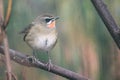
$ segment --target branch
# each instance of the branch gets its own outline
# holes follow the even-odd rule
[[[3,41],[4,47],[5,59],[6,64],[7,72],[6,71],[7,79],[5,80],[12,80],[12,77],[11,72],[12,74],[11,68],[11,64],[9,52],[9,48],[7,36],[5,33],[5,31],[3,31],[3,37],[4,35]]]
[[[48,66],[45,66],[47,65],[37,60],[36,59],[35,63],[31,63],[31,61],[28,61],[30,60],[26,58],[29,56],[24,55],[24,54],[14,50],[10,49],[9,50],[9,51],[11,59],[20,64],[25,66],[38,68],[42,69],[46,71],[48,71]],[[76,73],[71,71],[58,66],[55,65],[51,66],[49,73],[50,72],[51,72],[60,76],[62,76],[70,80],[89,80],[87,78]],[[0,53],[3,54],[4,54],[4,47],[2,46],[0,46]]]
[[[4,48],[5,59],[7,71],[6,74],[6,80],[12,80],[12,76],[11,72],[12,74],[11,67],[10,59],[9,50],[9,46],[7,36],[5,31],[5,27],[6,28],[10,17],[12,4],[12,0],[8,0],[8,7],[7,11],[6,18],[3,23],[3,19],[3,15],[0,16],[1,19],[0,19],[2,22],[0,23],[1,25],[0,24],[1,28],[1,33],[0,37],[4,38],[0,40],[4,41],[3,42]],[[3,2],[2,0],[1,0],[0,4],[2,4],[4,3]],[[3,13],[3,12],[4,11],[0,12],[0,14],[4,14]],[[3,5],[2,6],[2,8],[3,8]],[[1,9],[2,11],[3,9]],[[1,17],[1,16],[2,16],[2,17]]]
[[[5,30],[6,28],[10,18],[12,7],[12,0],[8,0],[7,12],[6,15],[3,27]]]
[[[103,21],[106,26],[106,27],[110,33],[112,37],[116,43],[119,49],[120,49],[120,30],[112,16],[107,8],[107,7],[102,0],[91,0],[91,1],[96,9],[99,15]]]
[[[3,19],[4,14],[3,16],[4,13],[3,8],[3,0],[0,0],[0,45],[3,41],[3,32],[2,28],[4,21],[4,17]]]

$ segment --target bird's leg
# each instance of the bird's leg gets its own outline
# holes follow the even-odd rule
[[[52,65],[49,53],[47,50],[48,60],[48,61],[46,65],[47,67],[48,65],[48,70],[49,72]]]
[[[33,56],[28,56],[27,58],[31,63],[35,63],[37,61],[36,56],[36,50],[33,50]]]
[[[36,50],[33,50],[33,57],[37,58],[36,57]]]

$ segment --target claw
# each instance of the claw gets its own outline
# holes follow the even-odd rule
[[[37,59],[33,56],[28,56],[27,59],[28,59],[30,63],[36,63]]]
[[[49,59],[48,63],[46,63],[47,68],[48,66],[48,70],[49,72],[52,66],[51,60]]]

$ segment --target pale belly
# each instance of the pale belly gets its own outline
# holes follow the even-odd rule
[[[48,35],[50,36],[38,36],[33,39],[30,40],[32,41],[27,42],[28,44],[29,45],[34,49],[36,50],[47,51],[51,50],[54,46],[56,42],[57,38],[57,37],[53,35]]]

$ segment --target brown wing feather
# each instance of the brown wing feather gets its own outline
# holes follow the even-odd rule
[[[20,32],[20,34],[25,34],[23,39],[25,42],[25,39],[29,31],[33,25],[34,24],[29,24],[29,26],[25,28],[25,29]]]
[[[29,32],[29,31],[33,25],[34,24],[29,24],[29,26],[28,26],[23,30],[19,33],[21,34],[24,34]]]

